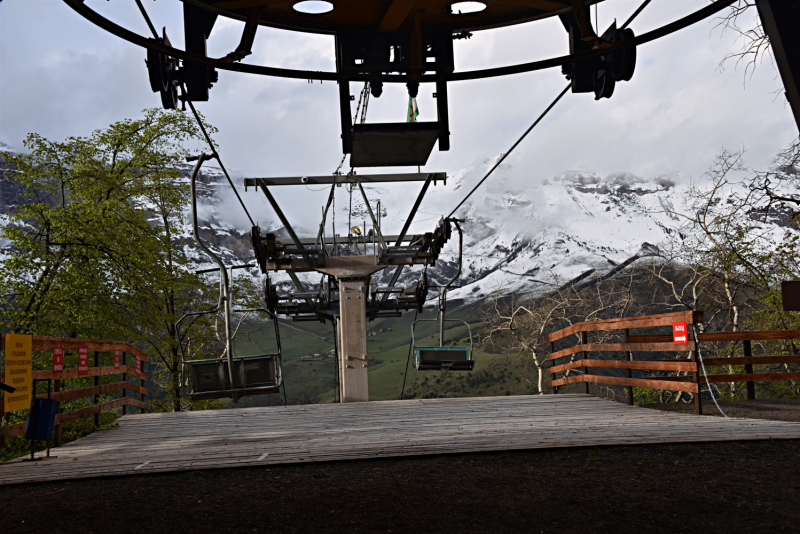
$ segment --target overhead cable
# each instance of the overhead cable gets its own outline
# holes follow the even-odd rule
[[[504,153],[496,163],[467,195],[451,212],[447,217],[452,217],[455,213],[466,201],[499,166],[506,158],[545,116],[566,93],[571,88],[572,82],[570,82],[565,88],[533,123],[512,146],[508,151]],[[620,29],[625,29],[642,11],[652,0],[644,0],[644,2],[640,5],[623,25]]]
[[[452,217],[455,213],[470,197],[494,171],[532,130],[567,92],[571,87],[571,81],[555,99],[536,120],[522,135],[512,146],[507,152],[503,153],[501,157],[479,182],[455,208],[450,213],[447,217]]]
[[[135,0],[148,26],[153,34],[155,39],[159,39],[159,36],[155,28],[144,7],[141,0]]]
[[[634,12],[620,28],[621,29],[625,29],[641,12],[652,0],[645,0]]]
[[[256,225],[234,185],[227,171],[222,162],[220,157],[197,112],[191,100],[186,99],[186,101],[189,105],[204,136],[212,152],[213,156],[217,161],[239,202],[246,214],[252,226],[255,227]]]

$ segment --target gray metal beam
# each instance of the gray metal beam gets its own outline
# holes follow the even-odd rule
[[[245,188],[260,186],[307,185],[323,185],[352,183],[357,184],[426,181],[442,181],[445,185],[447,176],[445,172],[437,172],[433,173],[378,174],[372,175],[336,175],[288,177],[254,178],[244,178]]]
[[[303,245],[288,221],[288,220],[280,208],[275,199],[264,183],[260,183],[258,184],[274,210],[278,216],[285,229],[290,236],[293,242],[302,255],[303,254],[306,259],[310,261],[310,257],[305,250]]]
[[[348,237],[341,237],[337,238],[336,243],[341,244],[355,243],[362,244],[372,242],[371,238],[364,235],[360,236],[351,236],[348,241]],[[410,242],[421,237],[420,235],[412,234],[407,236],[393,235],[384,236],[384,239],[388,242],[394,241],[397,243]],[[299,241],[304,245],[313,245],[318,241],[314,238],[299,238]],[[330,237],[325,237],[324,244],[329,245],[334,244],[334,239],[331,235]],[[294,240],[290,241],[283,239],[278,239],[277,242],[284,245],[290,244],[294,244]]]
[[[425,182],[416,200],[399,236],[398,236],[394,246],[400,246],[403,241],[410,226],[426,193],[431,182],[430,176]],[[389,283],[389,286],[395,286],[397,283],[405,265],[398,265]],[[381,306],[385,303],[388,297],[388,294],[384,294],[381,301]],[[386,239],[391,241],[391,237]]]
[[[236,265],[228,267],[228,269],[256,268],[258,266],[255,264],[244,264],[242,265]],[[213,273],[219,272],[219,268],[212,268],[208,269],[199,270],[195,271],[195,274],[205,274],[215,272]]]
[[[268,189],[264,184],[258,184],[274,210],[292,239],[295,245],[307,261],[311,264],[311,257],[306,251],[303,245],[274,198]],[[290,271],[288,274],[300,292],[305,292],[304,286],[295,273]],[[306,298],[306,302],[313,307],[313,300]]]

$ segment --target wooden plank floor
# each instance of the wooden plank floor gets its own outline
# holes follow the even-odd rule
[[[330,404],[122,416],[119,429],[97,432],[52,451],[59,458],[32,463],[15,460],[0,465],[0,485],[40,481],[244,466],[432,454],[564,447],[773,439],[800,439],[800,423],[696,416],[633,407],[581,394],[416,400],[342,404]]]

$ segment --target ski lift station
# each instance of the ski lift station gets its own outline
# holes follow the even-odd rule
[[[135,0],[151,32],[139,34],[94,11],[91,1],[64,0],[64,16],[83,17],[89,30],[140,46],[154,99],[165,108],[190,110],[199,119],[195,106],[214,98],[219,70],[298,80],[337,83],[340,130],[342,165],[332,175],[244,178],[245,194],[263,196],[263,208],[279,219],[288,238],[262,231],[242,203],[252,224],[251,245],[264,281],[263,306],[258,309],[275,333],[276,349],[266,354],[235,354],[231,342],[231,316],[239,311],[230,291],[231,268],[203,242],[198,232],[195,181],[204,163],[215,159],[234,186],[209,137],[207,150],[194,156],[191,183],[194,235],[199,247],[214,261],[221,280],[217,307],[200,313],[223,313],[227,346],[221,359],[183,360],[183,387],[192,398],[232,398],[285,391],[278,318],[331,323],[336,330],[339,403],[199,412],[147,414],[123,417],[115,433],[97,433],[63,446],[76,461],[47,463],[47,469],[17,463],[0,470],[0,483],[272,463],[545,447],[800,437],[800,424],[726,419],[710,426],[694,415],[656,412],[576,393],[557,395],[369,402],[367,326],[372,319],[415,314],[409,338],[413,372],[471,372],[476,360],[471,330],[468,343],[456,347],[445,340],[448,289],[459,279],[466,221],[459,219],[456,211],[567,92],[594,94],[595,99],[615,98],[615,86],[635,78],[637,55],[647,54],[646,44],[658,39],[677,39],[682,29],[717,15],[735,3],[731,0],[696,3],[694,12],[644,33],[636,32],[636,18],[651,0],[634,5],[629,17],[606,28],[595,27],[589,10],[602,0],[182,0],[183,27],[163,27],[147,13],[147,2]],[[565,88],[470,193],[452,192],[452,209],[421,234],[409,231],[421,204],[432,187],[448,188],[447,172],[386,173],[380,168],[425,166],[433,150],[446,151],[451,147],[448,89],[461,81],[508,76],[544,69],[560,69],[565,78]],[[569,384],[608,381],[626,387],[682,388],[698,394],[703,386],[696,356],[684,362],[634,361],[634,351],[679,350],[660,338],[628,335],[629,329],[671,326],[677,319],[693,326],[703,317],[683,312],[679,318],[673,314],[577,324],[568,332],[553,332],[549,365],[554,390]],[[558,17],[570,54],[536,61],[461,72],[454,61],[454,47],[475,33],[524,23],[535,33],[538,21]],[[336,69],[330,72],[287,69],[246,62],[258,31],[262,26],[334,36]],[[800,12],[795,1],[757,0],[756,4],[771,45],[794,117],[800,125]],[[298,197],[307,194],[305,185],[330,189],[314,236],[296,233],[298,215],[281,207],[273,192],[290,187]],[[326,235],[326,223],[337,189],[362,198],[370,219],[349,229],[346,236]],[[401,186],[416,196],[401,228],[383,227],[379,198],[370,198],[366,185]],[[366,120],[369,101],[381,97],[387,84],[399,84],[407,91],[410,104],[406,122],[374,123]],[[222,57],[208,57],[206,43],[223,17],[244,22],[238,46]],[[588,368],[613,367],[608,360],[586,360],[587,351],[631,353],[631,358],[612,364],[629,369],[627,378],[592,375]],[[456,274],[441,286],[428,283],[445,246],[457,256]],[[431,88],[436,100],[436,121],[417,122],[414,101],[424,85]],[[653,381],[632,377],[630,370],[663,369],[688,371],[693,381]],[[587,332],[624,329],[627,343],[614,345],[587,344]],[[418,345],[417,328],[425,320],[438,325],[438,342]],[[286,273],[295,286],[288,292],[272,283],[277,273]],[[420,273],[412,286],[400,286],[401,274],[410,268]],[[697,336],[678,349],[698,354],[703,338]],[[556,343],[574,334],[582,343],[565,349]],[[436,313],[420,314],[435,289]],[[377,284],[375,274],[386,269],[392,274],[388,285]],[[120,456],[118,444],[125,441],[136,454]],[[183,33],[184,49],[173,46],[169,37]],[[550,421],[567,413],[570,417],[556,427]],[[34,339],[34,350],[47,344]]]

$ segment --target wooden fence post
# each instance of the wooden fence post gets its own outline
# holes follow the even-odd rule
[[[556,351],[555,350],[555,344],[554,342],[550,342],[550,350],[551,354]],[[551,372],[551,384],[556,378],[556,374]],[[557,393],[557,388],[556,386],[552,386],[552,393],[555,394]],[[555,361],[551,361],[550,363],[550,367],[553,367]]]
[[[1,398],[0,396],[0,422],[4,420],[5,416],[4,402],[5,392]],[[5,448],[5,438],[4,434],[0,434],[0,449]],[[4,376],[4,372],[0,371],[0,382],[4,382],[5,378]]]
[[[121,366],[127,366],[127,353],[122,351],[121,358]],[[122,414],[123,416],[127,414],[127,405],[122,405]],[[128,378],[127,377],[127,373],[122,373],[121,377],[121,381],[125,382]],[[123,398],[127,397],[127,389],[123,387],[122,394]]]
[[[754,382],[752,380],[746,382],[747,400],[754,400],[756,399],[754,386]],[[744,352],[744,356],[748,358],[752,358],[752,353],[751,340],[744,340],[743,344]],[[746,374],[750,374],[754,373],[752,364],[745,364],[744,366]]]
[[[143,359],[141,362],[141,371],[142,375],[139,381],[142,388],[146,387],[146,363]],[[141,402],[146,403],[146,395],[141,392],[140,397]],[[146,413],[147,409],[145,408],[141,408],[139,413]]]
[[[634,404],[633,386],[627,386],[627,398],[629,406]],[[624,329],[624,343],[628,344],[629,329]],[[628,360],[632,362],[634,360],[633,351],[627,352]],[[632,371],[629,367],[626,374],[628,379],[632,378]]]
[[[587,338],[587,332],[581,332],[580,335],[581,344],[584,345],[588,343]],[[587,394],[589,393],[589,383],[586,381],[584,381],[584,393]],[[585,378],[588,374],[588,367],[582,367],[583,372]],[[582,359],[585,360],[587,359],[587,355],[586,351],[582,351]]]
[[[699,343],[696,343],[695,350],[691,352],[691,361],[695,363],[695,370],[693,374],[693,381],[697,386],[697,392],[694,394],[695,398],[695,415],[702,415],[702,404],[701,393],[702,389],[701,385],[699,365]],[[713,392],[711,392],[712,396]]]
[[[5,421],[5,409],[4,404],[5,392],[0,398],[0,422]],[[5,365],[5,352],[3,352],[3,371],[0,371],[0,382],[5,382],[4,363]],[[5,334],[0,334],[0,350],[5,351]],[[4,434],[0,436],[0,448],[4,448],[5,444],[5,438]]]
[[[54,425],[53,438],[54,447],[59,447],[61,444],[61,423]],[[53,392],[61,392],[61,379],[54,379],[54,383]],[[60,414],[62,411],[61,406],[61,402],[59,402],[57,408],[57,414]],[[63,359],[63,353],[62,356]]]
[[[99,351],[94,351],[94,367],[99,369]],[[100,424],[100,414],[99,412],[94,415],[94,422],[95,428],[99,428]],[[94,386],[99,388],[100,382],[100,376],[99,374],[94,377]],[[99,395],[92,395],[92,401],[93,405],[98,404],[99,400]]]

